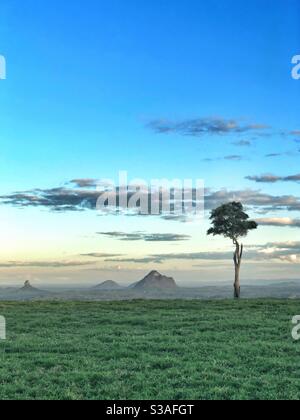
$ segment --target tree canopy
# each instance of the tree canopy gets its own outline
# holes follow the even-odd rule
[[[239,202],[230,202],[232,203],[225,204],[212,211],[210,219],[212,222],[213,227],[208,230],[208,235],[221,235],[225,237],[233,240],[233,242],[237,242],[239,238],[247,236],[248,232],[251,230],[257,229],[258,226],[256,222],[249,220],[249,217],[244,211],[243,205]]]

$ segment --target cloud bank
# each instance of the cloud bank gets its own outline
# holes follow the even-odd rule
[[[61,188],[43,189],[37,189],[0,196],[0,204],[13,206],[19,208],[38,207],[47,209],[53,212],[66,212],[77,211],[96,210],[97,199],[106,193],[91,189],[74,187],[59,187]],[[216,191],[209,189],[205,189],[205,210],[211,210],[229,201],[240,201],[246,206],[254,211],[265,212],[278,210],[291,211],[300,211],[300,198],[293,195],[273,195],[264,193],[260,190],[247,189],[241,190],[233,190],[223,189]],[[171,214],[164,214],[160,211],[159,215],[167,220],[180,220],[184,221],[184,216],[177,217]],[[145,191],[146,199],[151,203],[151,196]],[[174,201],[170,196],[170,206],[174,205]],[[129,191],[128,198],[129,200],[134,193]],[[128,209],[119,207],[125,214]],[[296,176],[286,177],[295,180]],[[120,198],[117,192],[117,204]],[[128,216],[133,216],[132,212],[128,212]],[[80,185],[80,180],[77,180],[77,185]],[[162,200],[159,205],[162,206]]]
[[[201,118],[189,119],[176,122],[175,121],[159,119],[151,121],[148,125],[149,128],[156,133],[161,134],[177,134],[182,136],[201,137],[215,135],[244,134],[248,132],[253,132],[257,133],[271,128],[262,124],[241,124],[238,120],[232,119],[227,119],[211,117],[206,118]]]
[[[256,176],[247,176],[245,179],[256,182],[257,183],[268,183],[287,182],[300,182],[300,174],[297,174],[289,176],[278,176],[271,174],[264,174],[266,175]]]
[[[187,235],[172,234],[164,234],[154,233],[150,234],[142,232],[127,233],[121,232],[99,232],[99,234],[110,238],[117,239],[123,241],[131,241],[160,242],[171,242],[186,241],[190,239],[191,237]]]

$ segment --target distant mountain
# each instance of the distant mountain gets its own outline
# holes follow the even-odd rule
[[[128,288],[129,289],[134,289],[137,285],[139,282],[138,280],[137,282],[135,282],[129,285]]]
[[[116,290],[118,290],[122,289],[122,285],[121,287],[117,282],[111,281],[106,281],[92,288],[95,290],[110,291]]]
[[[24,285],[20,290],[19,288],[19,292],[32,293],[43,293],[42,291],[36,288],[32,287],[29,281],[25,281]]]
[[[284,282],[281,282],[268,284],[267,286],[270,287],[287,287],[285,288],[292,287],[298,287],[300,286],[300,282],[294,281],[288,281]]]
[[[173,278],[165,276],[156,271],[151,271],[145,278],[139,282],[134,286],[134,289],[145,290],[151,290],[156,289],[165,290],[176,289],[177,287],[175,280]]]

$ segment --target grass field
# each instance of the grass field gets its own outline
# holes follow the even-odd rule
[[[285,301],[251,300],[238,302],[230,301],[156,301],[73,303],[38,302],[24,303],[0,303],[0,314],[7,318],[7,341],[0,343],[0,399],[216,399],[300,399],[300,342],[294,342],[291,337],[291,318],[300,313],[300,301]]]

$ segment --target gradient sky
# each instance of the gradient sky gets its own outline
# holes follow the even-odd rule
[[[1,163],[1,233],[0,280],[2,284],[14,284],[29,279],[36,283],[79,283],[83,285],[110,279],[127,282],[138,280],[152,268],[174,276],[180,284],[194,285],[206,282],[230,280],[232,276],[231,243],[221,238],[207,238],[209,204],[204,222],[200,224],[167,221],[159,217],[100,216],[95,210],[75,211],[34,204],[34,194],[45,197],[51,188],[77,189],[71,180],[117,178],[119,170],[127,170],[130,178],[204,179],[207,190],[207,202],[218,196],[214,203],[240,198],[252,217],[262,221],[261,226],[244,241],[248,246],[242,275],[248,282],[261,279],[299,279],[300,249],[299,235],[300,223],[299,163],[300,135],[299,106],[300,82],[291,78],[292,57],[300,52],[300,5],[298,0],[257,0],[247,1],[219,0],[120,0],[26,1],[2,0],[0,20],[0,52],[7,60],[7,80],[0,80]],[[27,194],[22,209],[15,199],[14,192]],[[142,232],[138,238],[121,235]],[[205,134],[199,131],[206,121]],[[158,234],[168,234],[164,242]],[[109,236],[97,233],[114,232]]]

